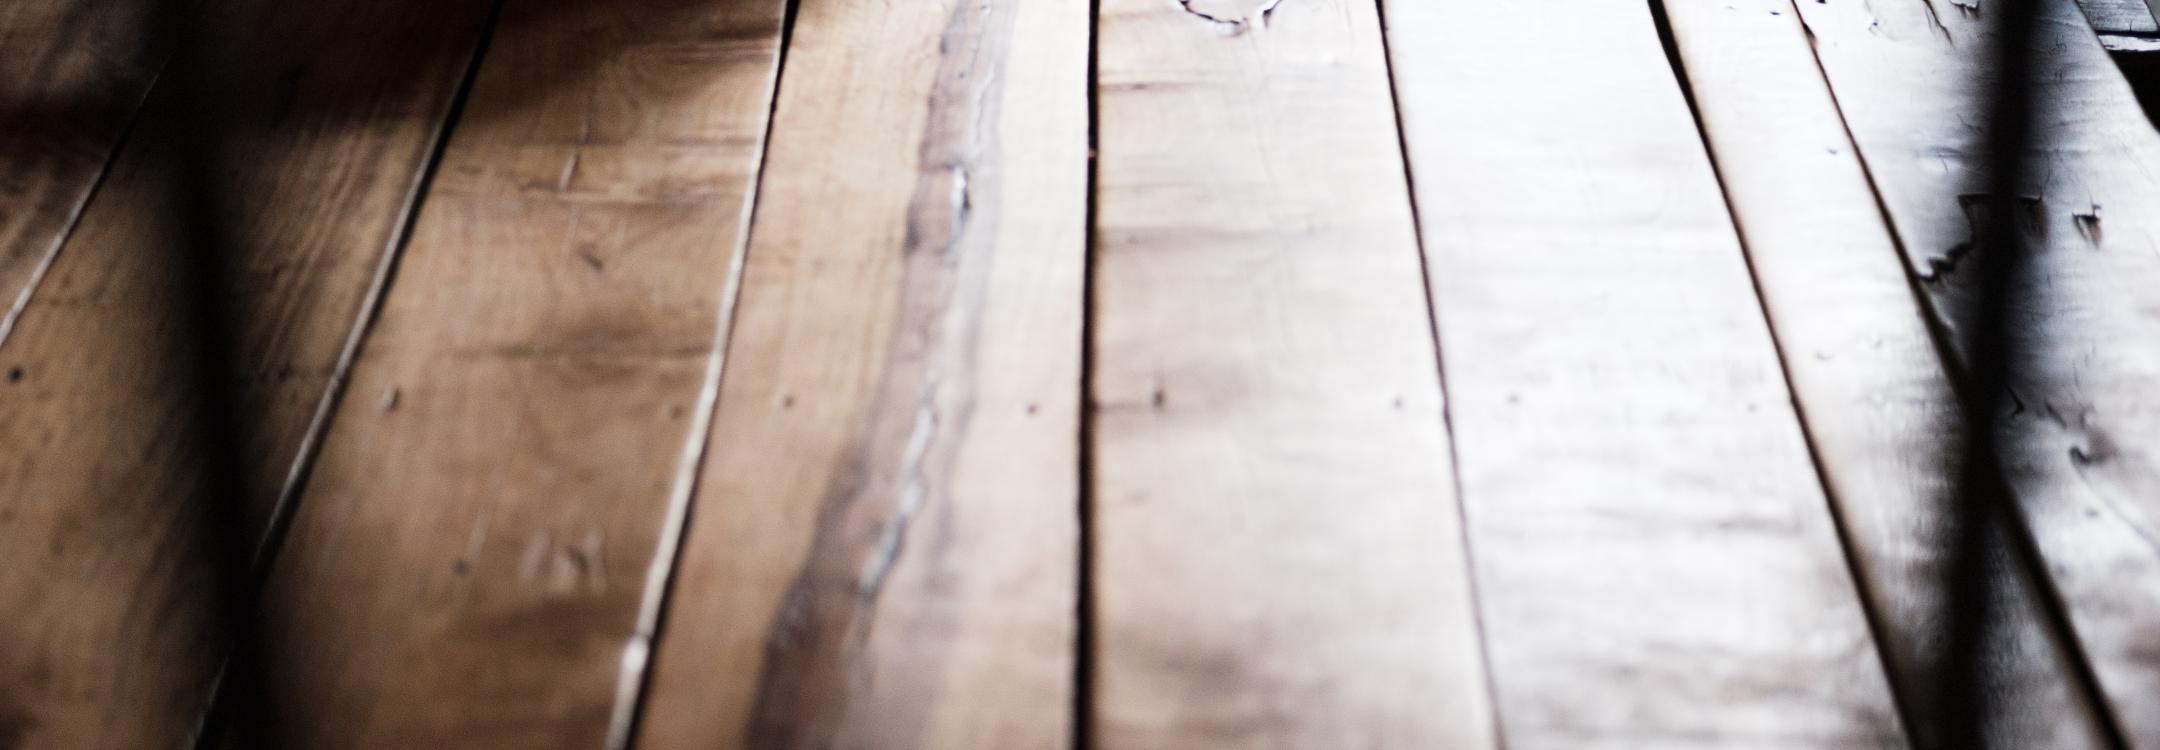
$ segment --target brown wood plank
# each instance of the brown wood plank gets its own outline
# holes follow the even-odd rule
[[[1875,616],[1877,630],[1911,719],[1930,716],[1947,603],[1940,590],[1949,541],[1943,513],[1953,505],[1959,407],[1890,231],[1790,0],[1737,0],[1724,4],[1673,1],[1665,5],[1705,131],[1741,232],[1811,438]],[[1989,734],[1993,748],[2108,748],[2107,729],[2079,685],[2078,654],[2055,639],[2032,581],[2020,576],[2007,580],[2006,634],[1991,662]],[[1913,731],[1924,747],[1942,747],[1923,723]]]
[[[0,612],[0,697],[6,738],[17,747],[175,747],[192,730],[222,647],[209,627],[205,551],[191,544],[215,534],[188,526],[190,504],[227,500],[202,497],[197,485],[201,436],[190,433],[177,344],[199,334],[164,318],[174,286],[153,254],[165,252],[166,136],[179,106],[202,107],[220,114],[233,236],[233,303],[247,324],[234,334],[246,377],[243,416],[258,444],[239,446],[263,496],[243,498],[258,522],[293,464],[400,223],[481,28],[487,3],[348,1],[299,4],[243,1],[212,4],[201,26],[213,85],[197,103],[154,97],[1,354],[0,491]]]
[[[1086,0],[893,3],[844,0],[804,3],[793,29],[713,434],[658,653],[639,744],[646,747],[1060,748],[1071,739],[1077,560],[1079,369],[1086,196],[1088,8]]]
[[[2008,382],[2019,409],[2009,417],[2003,449],[2020,509],[2116,721],[2134,748],[2160,748],[2160,715],[2149,708],[2160,691],[2160,556],[2160,426],[2160,405],[2152,385],[2160,382],[2160,316],[2151,296],[2160,283],[2160,182],[2160,139],[2074,4],[2048,0],[2036,45],[2045,52],[2039,142],[2028,240],[2036,246],[2034,278],[2018,292],[2017,320],[2030,331],[2017,343],[2029,354]],[[1973,226],[1962,196],[1981,192],[1979,172],[1986,160],[1981,119],[1988,15],[1935,14],[1922,0],[1874,0],[1870,3],[1797,4],[1816,37],[1818,57],[1905,251],[1906,261],[1939,311],[1959,309],[1959,262]]]
[[[1091,295],[1092,697],[1089,733],[1104,748],[1315,747],[1494,747],[1495,743],[1451,471],[1442,397],[1376,8],[1372,2],[1316,0],[1282,3],[1264,20],[1252,4],[1103,0],[1098,27],[1098,209]]]
[[[90,0],[13,0],[0,13],[0,111],[0,344],[4,344],[32,289],[72,229],[162,66],[169,40],[137,38],[139,4]]]
[[[702,440],[701,395],[714,376],[719,324],[764,131],[779,36],[782,3],[664,0],[594,3],[509,2],[375,325],[358,360],[265,597],[276,687],[288,696],[280,747],[593,747],[605,741],[621,672],[645,648],[638,624],[646,572],[661,539],[686,444]]]
[[[1509,747],[1901,747],[1906,742],[1722,196],[1643,3],[1582,3],[1557,16],[1528,4],[1386,1],[1396,81],[1447,372],[1458,465],[1503,732]]]

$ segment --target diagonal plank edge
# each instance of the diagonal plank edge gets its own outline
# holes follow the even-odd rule
[[[1087,4],[1084,0],[900,3],[805,1],[794,24],[715,423],[658,650],[638,744],[647,747],[1065,747],[1072,733],[1081,284],[1086,191]]]
[[[18,0],[0,15],[0,89],[0,189],[0,347],[5,343],[40,280],[47,273],[114,160],[161,68],[172,41],[164,35],[142,35],[139,4],[76,0]]]
[[[204,106],[222,114],[227,210],[240,245],[226,250],[241,275],[229,290],[238,309],[243,403],[253,444],[237,446],[262,488],[274,488],[295,460],[306,426],[408,198],[479,31],[486,3],[340,1],[295,6],[252,0],[222,0],[205,6],[204,64],[217,73],[202,102],[174,102],[169,91],[154,92],[0,354],[10,378],[0,402],[0,432],[8,441],[0,477],[10,496],[0,511],[0,547],[15,553],[0,571],[0,604],[10,647],[0,664],[11,738],[29,746],[154,747],[178,745],[193,730],[225,646],[202,595],[213,572],[188,508],[197,503],[242,502],[246,520],[258,528],[273,497],[210,498],[199,487],[202,448],[191,430],[187,394],[174,392],[182,341],[199,334],[163,318],[175,286],[151,253],[163,252],[170,194],[169,151],[178,106]]]
[[[1936,728],[1928,725],[1946,603],[1939,591],[1949,539],[1942,513],[1951,506],[1959,418],[1957,401],[1887,224],[1790,0],[1739,0],[1715,4],[1678,0],[1664,3],[1722,182],[1727,191],[1805,420],[1877,619],[1877,632],[1921,746],[1941,747]],[[2108,731],[2079,689],[2078,653],[2055,642],[2040,592],[2022,575],[2006,579],[2008,627],[1991,665],[1989,692],[1996,702],[1987,731],[1994,747],[2107,748]]]
[[[2151,386],[2160,379],[2160,314],[2149,300],[2160,279],[2160,181],[2160,135],[2144,117],[2127,84],[2072,1],[2044,0],[2035,45],[2042,52],[2033,181],[2021,193],[2029,214],[2021,224],[2034,251],[2028,285],[2016,291],[2014,348],[2024,353],[2007,378],[2014,406],[2001,427],[2005,465],[2018,510],[2114,720],[2131,748],[2160,748],[2160,714],[2148,709],[2160,679],[2160,543],[2160,405]],[[2000,13],[1937,14],[1924,0],[1834,1],[1796,4],[1815,41],[1817,58],[1904,249],[1906,266],[1936,310],[1963,310],[1967,287],[1958,271],[1978,218],[1973,211],[1988,153],[1983,142],[1990,24]],[[1938,319],[1954,335],[1960,321],[1954,316]]]
[[[708,373],[768,108],[783,4],[777,0],[718,4],[660,0],[606,4],[514,0],[506,5],[376,322],[362,347],[265,593],[264,618],[276,655],[276,685],[287,691],[284,746],[485,745],[588,747],[606,742],[627,651],[638,648],[645,577],[667,529],[673,465],[701,421],[690,417]]]
[[[1667,746],[1902,747],[1905,741],[1869,630],[1721,194],[1643,3],[1586,4],[1559,15],[1511,3],[1430,3],[1388,0],[1390,46],[1447,373],[1453,428],[1503,735],[1515,748]]]

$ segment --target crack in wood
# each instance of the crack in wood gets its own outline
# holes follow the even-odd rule
[[[1258,28],[1266,28],[1273,13],[1283,0],[1269,0],[1249,15],[1242,17],[1232,17],[1217,15],[1193,7],[1193,0],[1175,0],[1183,12],[1223,28],[1234,36],[1257,22]]]

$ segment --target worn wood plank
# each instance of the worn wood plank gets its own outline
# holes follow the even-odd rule
[[[5,342],[30,293],[72,229],[161,68],[170,39],[140,37],[137,4],[78,0],[17,0],[0,10],[0,103],[0,345]]]
[[[218,533],[187,527],[193,503],[244,502],[256,528],[292,465],[401,221],[479,33],[487,3],[353,1],[297,5],[249,1],[212,3],[201,26],[211,84],[197,103],[154,97],[1,354],[0,442],[0,612],[0,642],[1,736],[17,747],[174,747],[192,729],[222,645],[210,626],[206,551],[195,544]],[[242,374],[243,421],[257,441],[237,449],[262,492],[246,498],[206,498],[199,489],[200,436],[190,432],[181,343],[200,334],[165,318],[174,288],[156,254],[167,251],[169,129],[183,105],[219,112],[230,236],[231,297],[244,325],[233,332]]]
[[[1898,747],[1906,742],[1725,205],[1644,3],[1581,4],[1558,16],[1518,4],[1391,2],[1387,3],[1397,88],[1436,307],[1465,503],[1503,732],[1510,747]]]
[[[2160,24],[2156,24],[2153,10],[2148,5],[2148,0],[2078,0],[2079,4],[2093,27],[2101,33],[2120,34],[2152,34],[2160,31]]]
[[[1079,369],[1086,196],[1088,4],[1084,0],[903,3],[806,1],[794,26],[712,438],[652,681],[640,744],[647,747],[1066,747],[1071,736],[1077,560]]]
[[[2160,312],[2150,294],[2160,282],[2160,176],[2160,139],[2073,4],[2047,0],[2040,25],[2042,115],[2038,121],[2028,241],[2036,248],[2029,282],[2019,290],[2012,318],[2023,328],[2014,345],[2027,354],[2008,379],[2016,407],[2004,430],[2004,455],[2020,509],[2116,720],[2133,747],[2160,748],[2160,715],[2148,710],[2160,681],[2160,544],[2160,415],[2152,386],[2160,377]],[[1817,55],[1914,271],[1937,310],[1961,310],[1958,266],[1974,227],[1965,196],[1982,192],[1985,145],[1987,14],[1934,13],[1922,0],[1798,4],[1817,41]]]
[[[276,689],[286,693],[283,747],[475,746],[592,748],[606,738],[620,672],[645,649],[638,627],[643,578],[661,538],[685,443],[703,439],[696,408],[712,376],[718,325],[767,115],[782,3],[642,0],[616,3],[511,2],[507,6],[378,319],[364,346],[265,596]]]
[[[1951,543],[1944,515],[1954,502],[1960,408],[1891,233],[1790,0],[1737,0],[1725,3],[1680,1],[1665,4],[1705,133],[1739,226],[1817,456],[1875,615],[1877,632],[1922,746],[1943,746],[1927,723],[1947,627],[1942,583]],[[2080,685],[2078,654],[2051,634],[2041,598],[2026,577],[2006,579],[2006,630],[1987,675],[1994,704],[1987,733],[1995,748],[2107,748],[2107,730]]]
[[[1090,736],[1099,747],[1491,747],[1495,744],[1444,426],[1442,396],[1375,5],[1335,0],[1284,3],[1263,20],[1251,4],[1103,0],[1098,29],[1099,162],[1090,330],[1092,607]]]

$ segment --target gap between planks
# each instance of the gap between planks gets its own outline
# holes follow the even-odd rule
[[[651,677],[651,659],[667,609],[667,602],[696,497],[699,471],[708,447],[724,378],[727,348],[740,295],[748,247],[755,231],[755,212],[764,177],[765,157],[771,137],[796,19],[802,0],[785,0],[772,68],[764,127],[752,162],[748,193],[744,196],[720,305],[715,322],[715,338],[693,411],[695,421],[688,431],[671,484],[659,542],[648,568],[632,639],[624,648],[621,673],[604,743],[609,750],[625,750],[633,745]]]
[[[374,272],[361,299],[359,308],[269,511],[254,548],[245,559],[247,580],[238,590],[252,608],[260,588],[275,561],[299,495],[304,491],[309,470],[318,454],[322,437],[343,397],[354,362],[379,311],[383,295],[394,278],[397,261],[411,238],[413,227],[480,68],[506,0],[493,0],[463,66],[464,72],[430,138],[429,147],[394,218]],[[232,709],[225,693],[232,657],[230,645],[212,680],[195,738],[189,744],[199,750],[213,750],[226,740],[205,729],[218,726]]]
[[[1932,646],[1942,614],[1939,532],[1953,500],[1954,456],[1944,451],[1957,440],[1956,402],[1927,319],[1930,306],[1906,274],[1888,218],[1829,90],[1797,10],[1785,0],[1748,0],[1723,6],[1655,1],[1651,6],[1679,26],[1666,36],[1676,73],[1689,86],[1698,128],[1713,156],[1812,451],[1902,709],[1919,745],[1934,748],[1944,740],[1932,702],[1940,653]],[[2017,548],[2002,544],[1992,551],[2013,566],[2000,594],[2005,617],[1994,668],[1986,675],[2002,709],[1991,713],[1983,730],[2001,747],[2105,747],[2110,729],[2079,690],[2082,660],[2062,643],[2060,629]],[[1872,346],[1854,338],[1872,329]],[[1702,75],[1690,81],[1690,61]]]

